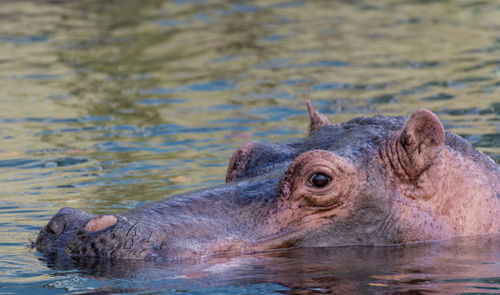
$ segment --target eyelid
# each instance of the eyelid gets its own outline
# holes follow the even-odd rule
[[[307,176],[307,179],[310,179],[313,175],[318,174],[323,174],[327,176],[331,179],[335,176],[335,172],[329,167],[325,165],[316,165],[314,166],[304,170],[306,170],[304,176]]]

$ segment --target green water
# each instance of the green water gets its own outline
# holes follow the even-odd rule
[[[349,249],[299,250],[268,256],[237,257],[168,266],[136,265],[131,272],[120,269],[87,271],[54,268],[39,259],[39,255],[28,247],[29,241],[60,207],[69,206],[84,209],[91,213],[120,212],[137,205],[194,189],[223,183],[228,157],[245,140],[280,141],[305,136],[308,124],[304,102],[308,98],[335,123],[365,114],[407,115],[415,108],[424,107],[436,112],[447,128],[464,137],[480,150],[500,162],[500,3],[493,1],[215,1],[204,0],[150,1],[4,1],[0,2],[0,254],[0,294],[44,294],[93,292],[150,294],[165,293],[217,294],[360,293],[500,293],[500,239],[490,236],[478,241],[458,241],[407,249]],[[194,272],[211,275],[185,276]]]

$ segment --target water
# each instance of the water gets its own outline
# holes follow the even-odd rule
[[[425,107],[437,113],[447,128],[466,138],[480,150],[500,162],[500,3],[493,1],[252,1],[184,0],[168,1],[1,1],[0,8],[0,294],[119,293],[156,294],[219,294],[406,293],[410,294],[445,293],[500,293],[500,237],[484,237],[416,245],[404,248],[362,248],[306,249],[247,256],[219,257],[167,265],[127,264],[106,269],[80,268],[48,265],[28,245],[38,231],[61,206],[79,207],[93,213],[120,212],[140,204],[194,189],[223,183],[227,161],[233,150],[246,140],[281,141],[306,135],[307,123],[304,101],[307,97],[334,122],[343,121],[359,115],[380,114],[394,115],[409,114],[414,108]]]

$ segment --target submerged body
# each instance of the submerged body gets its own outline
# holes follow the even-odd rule
[[[360,245],[389,245],[489,233],[500,233],[500,168],[493,160],[477,151],[460,137],[445,131],[437,117],[428,110],[417,110],[409,117],[362,117],[340,124],[332,124],[308,103],[311,125],[309,136],[295,142],[280,144],[248,142],[235,151],[230,160],[225,185],[175,196],[138,207],[121,214],[90,215],[79,209],[62,208],[41,231],[35,243],[36,248],[47,255],[58,257],[113,259],[176,259],[232,252],[254,252],[293,247],[310,247]]]

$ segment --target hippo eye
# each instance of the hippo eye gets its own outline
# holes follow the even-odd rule
[[[327,175],[320,173],[316,174],[314,174],[311,178],[311,182],[314,186],[318,188],[322,188],[329,184],[329,182],[332,180]]]

